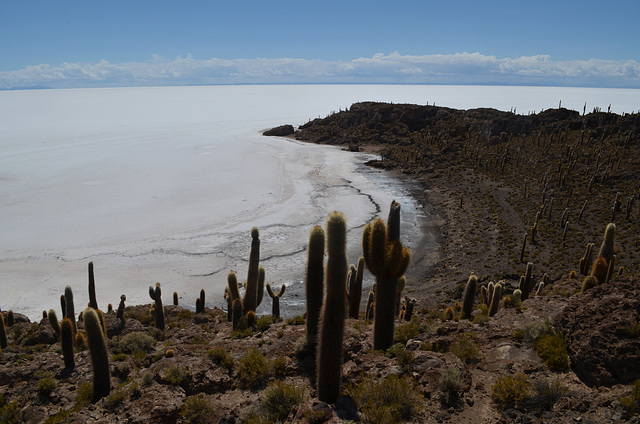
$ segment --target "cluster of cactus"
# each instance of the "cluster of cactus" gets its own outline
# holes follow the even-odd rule
[[[589,274],[592,264],[592,254],[594,243],[587,243],[587,244],[584,256],[580,259],[579,264],[579,268],[580,274],[585,275],[585,276]]]
[[[347,275],[346,240],[346,222],[342,213],[332,212],[327,219],[327,239],[326,294],[322,307],[319,329],[320,336],[317,351],[317,370],[316,379],[318,400],[334,404],[340,393],[341,370],[342,364],[342,347],[346,306],[346,287],[345,283]]]
[[[614,223],[609,223],[605,230],[604,239],[601,245],[598,255],[591,268],[591,274],[584,279],[582,287],[583,292],[597,285],[609,282],[612,279],[615,265],[615,237],[616,227]]]
[[[414,309],[415,309],[416,299],[409,298],[408,296],[405,296],[402,303],[400,310],[399,319],[407,321],[411,321]]]
[[[375,313],[374,324],[374,350],[386,350],[393,344],[397,286],[399,278],[404,275],[410,261],[411,252],[400,243],[400,204],[393,200],[387,223],[380,219],[366,225],[363,231],[363,255],[367,269],[376,277]]]
[[[201,289],[200,294],[200,295],[196,300],[196,314],[205,312],[205,293],[204,289]]]
[[[155,290],[153,286],[149,286],[149,294],[152,300],[156,301],[153,308],[153,314],[155,321],[155,327],[162,331],[165,329],[164,309],[161,296],[161,288],[160,283],[156,283]]]
[[[526,268],[525,275],[520,277],[519,289],[521,292],[521,301],[527,300],[533,288],[533,276],[532,278],[533,263],[528,262]]]

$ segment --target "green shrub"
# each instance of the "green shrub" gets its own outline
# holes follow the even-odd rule
[[[259,332],[263,332],[269,329],[272,323],[274,323],[274,317],[270,315],[265,315],[258,318],[257,318],[255,326],[255,330]]]
[[[229,371],[232,371],[235,366],[235,362],[233,358],[227,350],[221,347],[217,347],[208,351],[208,355],[211,360],[215,363],[220,365],[225,368]]]
[[[293,384],[289,384],[276,380],[266,389],[262,399],[262,404],[268,414],[270,420],[277,422],[285,420],[289,414],[292,408],[303,401],[305,392],[303,387],[297,387]]]
[[[459,370],[452,368],[447,368],[442,372],[438,381],[439,388],[443,396],[443,403],[446,405],[452,405],[459,397],[459,392],[464,388],[464,383]]]
[[[256,348],[249,348],[243,357],[239,359],[237,366],[237,371],[240,381],[246,386],[254,388],[258,386],[264,382],[268,375],[268,363],[261,351]]]
[[[271,362],[271,373],[274,377],[279,378],[285,377],[286,373],[286,361],[285,357],[281,356],[280,356],[276,358]]]
[[[495,383],[491,387],[492,399],[498,404],[506,407],[516,405],[523,400],[527,396],[530,385],[530,380],[525,374],[519,374],[514,376],[510,375],[498,378]]]
[[[167,381],[171,384],[177,386],[181,384],[185,378],[186,374],[186,370],[183,368],[176,365],[171,365],[173,366],[168,367],[163,375],[163,379]]]
[[[93,396],[93,386],[92,382],[86,381],[79,384],[76,390],[76,400],[75,398],[76,407],[81,408],[87,406],[91,403]]]
[[[110,410],[116,409],[120,405],[121,405],[124,399],[126,394],[124,390],[117,390],[108,395],[104,400],[103,403],[104,408]]]
[[[56,387],[56,382],[54,378],[48,376],[41,379],[38,383],[37,391],[40,396],[47,398]]]
[[[524,325],[515,331],[514,336],[517,340],[520,340],[527,343],[533,343],[541,337],[545,335],[553,334],[553,329],[551,323],[547,321],[548,322],[536,322]]]
[[[632,392],[628,395],[623,397],[619,400],[621,404],[627,411],[630,415],[634,415],[640,411],[640,379],[636,380],[632,387]]]
[[[395,357],[397,362],[405,373],[411,371],[415,357],[414,353],[412,351],[408,350],[401,343],[397,343],[388,348],[385,354],[391,358]]]
[[[194,318],[195,314],[194,312],[184,308],[178,312],[178,318],[181,319],[190,320]]]
[[[210,399],[203,394],[201,393],[196,395],[188,396],[185,400],[180,410],[180,415],[184,423],[191,424],[205,424],[210,422],[216,411]]]
[[[294,316],[296,317],[288,318],[286,321],[287,324],[292,325],[305,325],[305,319],[301,316]]]
[[[415,338],[420,334],[426,331],[426,328],[421,324],[417,318],[413,318],[410,322],[401,325],[396,328],[394,336],[394,342],[404,345],[410,340]]]
[[[548,368],[552,371],[562,372],[568,370],[569,366],[568,356],[564,340],[559,334],[546,334],[537,339],[534,345],[539,355],[545,362]]]
[[[484,358],[484,356],[481,351],[481,345],[476,340],[476,335],[472,333],[463,333],[458,339],[450,348],[450,351],[456,355],[457,357],[468,365],[478,363]]]
[[[534,380],[532,386],[535,396],[536,404],[541,406],[546,410],[551,410],[555,404],[557,400],[564,396],[568,393],[568,388],[558,380],[550,381],[545,379]]]
[[[390,375],[381,380],[375,380],[370,376],[356,387],[351,389],[351,394],[363,415],[362,419],[365,424],[389,424],[407,421],[413,418],[419,410],[423,400],[413,381],[407,377],[399,377],[395,375]]]
[[[640,336],[640,323],[636,321],[636,322],[629,325],[626,329],[630,337],[635,338],[639,338]]]
[[[0,394],[0,423],[4,423],[11,424],[22,422],[19,418],[19,414],[20,408],[17,403],[13,402],[7,403],[4,398],[4,394]]]
[[[140,332],[132,332],[120,338],[117,342],[115,346],[111,346],[114,353],[132,353],[138,351],[143,351],[146,353],[152,348],[155,343],[155,339],[146,333]]]

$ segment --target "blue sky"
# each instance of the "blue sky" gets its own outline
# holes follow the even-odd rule
[[[112,0],[108,1],[0,0],[0,87],[39,86],[62,87],[259,83],[377,83],[553,85],[640,88],[640,32],[637,28],[640,6],[638,0],[584,1],[478,1],[330,0],[216,1]]]

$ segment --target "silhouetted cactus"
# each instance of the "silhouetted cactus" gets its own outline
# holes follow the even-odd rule
[[[126,297],[123,293],[120,298],[120,300],[118,308],[116,314],[116,318],[120,320],[122,322],[124,322],[124,314]]]
[[[360,257],[356,268],[352,286],[349,289],[349,316],[352,318],[359,318],[359,311],[362,293],[362,288],[364,265],[365,267],[364,258]]]
[[[173,304],[174,306],[178,306],[179,304],[179,300],[178,293],[174,291],[173,294]]]
[[[88,267],[88,279],[89,303],[89,307],[98,310],[98,308],[95,287],[94,266],[93,262],[89,262]]]
[[[258,269],[258,276],[257,297],[257,302],[256,307],[259,307],[263,299],[265,282],[266,274],[265,270],[261,265]]]
[[[411,321],[412,315],[415,308],[416,299],[412,299],[406,298],[405,308],[404,315],[404,319],[407,321]]]
[[[249,311],[255,311],[257,307],[257,298],[258,288],[259,268],[260,246],[259,231],[255,226],[251,231],[251,235],[252,239],[248,271],[246,290],[243,302],[243,311],[245,314]]]
[[[6,330],[4,316],[0,311],[0,346],[1,350],[6,348],[8,344]]]
[[[149,294],[151,299],[155,301],[154,308],[155,327],[161,330],[164,330],[165,326],[164,310],[162,301],[161,296],[161,288],[160,283],[156,283],[155,290],[152,285],[149,288]]]
[[[74,303],[73,296],[73,292],[70,286],[66,286],[64,294],[65,308],[64,306],[65,314],[62,318],[68,318],[71,320],[75,334],[77,332]]]
[[[73,329],[72,324],[70,319],[64,318],[62,322],[59,326],[61,345],[65,367],[65,368],[69,369],[73,369],[75,367],[74,350],[74,340]],[[55,313],[52,309],[50,312]],[[57,324],[57,317],[56,322]]]
[[[59,322],[56,313],[53,309],[50,309],[47,315],[49,323],[55,332],[58,337],[60,337],[61,331],[60,323]]]
[[[375,303],[375,293],[371,290],[368,295],[368,297],[365,312],[365,319],[373,319],[374,315]]]
[[[499,283],[495,285],[493,292],[491,303],[489,310],[488,316],[493,317],[498,311],[500,302],[502,298],[502,285]]]
[[[317,396],[320,401],[334,403],[337,399],[340,393],[341,368],[342,364],[342,347],[346,304],[345,299],[345,284],[347,273],[346,244],[346,224],[343,214],[334,211],[327,217],[327,252],[328,256],[326,272],[326,281],[327,293],[323,304],[319,331],[320,335],[318,347],[317,370]]]
[[[277,294],[273,292],[271,286],[267,282],[266,287],[268,295],[272,298],[273,302],[272,307],[272,316],[279,320],[280,314],[279,301],[281,297],[284,294],[286,287],[284,283],[281,288]]]
[[[60,297],[61,311],[62,315],[61,315],[63,318],[66,317],[66,303],[64,295],[61,295]]]
[[[463,318],[470,319],[473,311],[473,307],[477,288],[477,278],[473,273],[469,278],[464,290],[463,297],[463,303],[462,308]]]
[[[6,324],[8,327],[12,327],[15,323],[15,318],[14,314],[12,310],[9,310],[7,313],[7,317]]]
[[[318,332],[320,311],[322,306],[324,293],[324,263],[325,234],[323,229],[319,226],[314,226],[310,232],[308,250],[308,254],[305,283],[307,314],[306,327],[307,341],[310,348],[314,349],[317,344],[317,336]]]
[[[95,403],[102,398],[108,396],[110,392],[110,376],[107,346],[104,333],[96,310],[87,307],[84,312],[84,325],[90,352],[91,359],[93,370],[93,397],[92,401]]]
[[[370,272],[375,276],[377,285],[375,303],[374,344],[374,350],[386,350],[393,344],[396,288],[398,280],[405,272],[410,262],[411,252],[399,242],[399,215],[400,205],[393,200],[389,217],[390,221],[388,225],[379,219],[366,225],[363,231],[363,248],[365,263]]]
[[[205,293],[204,289],[201,289],[200,294],[200,295],[196,304],[196,313],[204,313],[205,311]]]
[[[532,273],[533,263],[528,262],[526,268],[523,284],[521,289],[522,293],[521,298],[522,301],[528,299],[530,293],[533,287],[532,282]]]

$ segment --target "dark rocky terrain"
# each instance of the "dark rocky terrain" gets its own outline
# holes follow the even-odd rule
[[[317,401],[312,357],[305,345],[305,328],[302,317],[276,321],[260,316],[253,329],[233,332],[225,311],[207,308],[198,315],[179,306],[165,306],[166,330],[156,330],[148,305],[126,307],[124,326],[112,312],[105,314],[111,370],[111,395],[92,404],[90,386],[93,373],[88,349],[77,345],[75,370],[64,369],[59,341],[47,319],[35,324],[18,315],[7,329],[8,343],[0,355],[0,422],[194,422],[265,422],[314,423],[330,422],[493,423],[587,423],[638,422],[640,391],[640,295],[637,288],[640,275],[640,214],[633,201],[640,193],[640,116],[555,109],[528,116],[486,109],[464,111],[430,106],[360,103],[345,111],[301,125],[291,136],[304,141],[342,145],[345,149],[375,153],[370,165],[424,186],[421,202],[433,209],[433,225],[442,229],[438,259],[423,278],[409,279],[404,294],[417,300],[412,321],[396,320],[394,346],[386,352],[373,351],[371,320],[346,319],[343,344],[342,395],[334,405]],[[585,291],[579,265],[588,242],[598,249],[609,222],[616,223],[615,260],[610,280]],[[502,280],[504,297],[495,316],[489,318],[479,288],[470,320],[460,314],[464,285],[473,272],[482,287]],[[529,298],[520,302],[514,293],[529,261],[536,287]],[[531,232],[539,211],[534,237]]]

